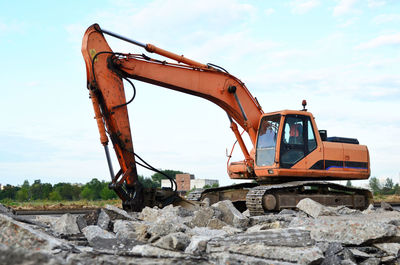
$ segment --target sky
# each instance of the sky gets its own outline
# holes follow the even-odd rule
[[[306,98],[309,110],[315,116],[318,129],[326,129],[329,136],[351,137],[368,146],[371,160],[371,175],[380,178],[392,178],[396,184],[400,177],[400,75],[400,0],[287,0],[277,1],[205,0],[199,1],[177,0],[135,1],[121,0],[73,1],[28,1],[0,1],[0,42],[2,62],[0,74],[1,85],[0,108],[0,183],[16,185],[28,181],[85,183],[94,178],[106,181],[110,179],[103,148],[100,142],[91,102],[88,96],[84,61],[80,51],[83,34],[91,24],[98,23],[101,27],[144,43],[149,43],[203,63],[213,63],[221,66],[243,81],[252,94],[257,97],[265,113],[286,109],[301,109],[301,101]],[[135,81],[137,92],[136,100],[128,107],[135,151],[155,168],[179,170],[193,174],[198,178],[218,179],[221,185],[232,184],[226,172],[226,150],[230,150],[235,140],[224,111],[214,104],[203,99]],[[117,52],[147,53],[138,47],[106,37],[112,49]],[[237,147],[231,162],[244,159]],[[149,178],[152,173],[139,167],[139,173]],[[133,92],[127,85],[126,94],[129,99]],[[115,172],[118,163],[113,159]]]

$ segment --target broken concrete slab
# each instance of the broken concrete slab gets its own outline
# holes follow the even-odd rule
[[[109,251],[118,253],[119,252],[129,252],[133,247],[137,245],[141,245],[146,244],[142,242],[134,239],[122,238],[101,238],[95,237],[95,239],[90,241],[90,246],[94,248],[94,249],[107,250]]]
[[[208,227],[211,229],[221,229],[226,226],[227,226],[227,223],[224,222],[219,219],[218,219],[215,217],[212,218],[208,221],[207,226]]]
[[[258,224],[262,224],[269,223],[279,222],[281,227],[285,227],[289,225],[290,223],[295,217],[291,215],[279,215],[269,214],[271,215],[252,216],[249,219],[249,226],[253,226]]]
[[[292,265],[296,263],[282,261],[280,260],[274,260],[245,255],[235,253],[231,253],[228,252],[224,253],[212,253],[208,255],[215,261],[215,264],[247,264],[268,265]]]
[[[43,251],[50,252],[54,249],[58,248],[69,249],[75,248],[62,240],[54,237],[38,229],[33,226],[23,223],[17,221],[6,215],[0,214],[0,243],[5,245],[9,247],[17,248],[30,249],[34,249],[38,251]]]
[[[108,230],[109,225],[111,220],[110,216],[102,209],[101,209],[98,217],[97,224],[99,227],[105,230]]]
[[[247,227],[249,223],[249,219],[246,217],[239,211],[235,208],[231,201],[227,200],[223,200],[225,201],[220,201],[212,205],[211,207],[217,209],[222,212],[222,216],[220,219],[226,223],[235,227],[239,228],[243,228]]]
[[[88,226],[88,225],[86,221],[86,220],[83,215],[78,215],[76,218],[76,224],[77,224],[80,231],[82,232],[82,229]]]
[[[245,255],[258,258],[262,258],[284,262],[290,262],[300,264],[316,264],[321,263],[324,257],[322,252],[319,248],[315,246],[305,247],[297,247],[267,246],[262,243],[252,243],[250,244],[238,245],[234,244],[229,246],[226,246],[223,251],[224,253],[228,252],[238,254]],[[221,249],[216,249],[209,247],[210,241],[207,246],[207,252],[209,253],[222,252]]]
[[[397,227],[393,225],[389,224],[384,221],[376,220],[369,218],[365,218],[364,215],[354,216],[349,216],[346,215],[342,216],[320,216],[314,219],[306,218],[295,218],[288,227],[301,227],[304,229],[311,231],[311,237],[317,241],[338,242],[347,245],[359,245],[366,242],[396,236],[397,232]]]
[[[76,216],[74,216],[68,213],[67,213],[63,215],[57,220],[57,221],[52,224],[52,228],[53,230],[56,234],[69,235],[79,234],[80,232],[79,228],[76,222]]]
[[[122,220],[136,220],[136,218],[132,216],[124,210],[112,205],[108,205],[108,203],[103,209],[108,215],[112,221],[113,220],[119,219]]]
[[[175,250],[182,251],[186,249],[190,242],[190,237],[185,234],[181,232],[176,232],[178,233],[172,233],[160,238],[160,239],[153,243],[154,246],[170,250]]]
[[[323,205],[311,199],[307,198],[300,200],[296,207],[300,210],[315,218],[319,216],[324,216],[329,215],[327,216],[332,216],[338,215],[334,210],[329,207]]]
[[[192,221],[190,222],[190,226],[193,227],[206,227],[211,218],[214,216],[214,209],[209,207],[204,207],[194,212],[194,215]]]
[[[90,244],[94,242],[95,240],[110,239],[116,238],[116,235],[105,230],[96,225],[90,225],[82,229],[82,231],[85,236]]]
[[[129,238],[134,239],[138,238],[138,234],[139,234],[138,228],[142,223],[137,221],[119,220],[115,220],[113,227],[113,232],[116,234],[117,238]]]
[[[386,211],[393,211],[393,207],[388,203],[383,201],[381,203],[381,209],[385,210]]]
[[[220,251],[224,251],[225,248],[234,245],[241,245],[257,243],[258,244],[262,244],[266,246],[296,247],[303,247],[315,245],[315,241],[311,239],[310,232],[303,229],[271,229],[266,231],[259,231],[252,233],[238,234],[230,236],[226,236],[221,238],[215,238],[208,242],[207,249],[214,249],[212,250],[220,249]]]
[[[62,258],[56,257],[46,252],[39,251],[35,250],[32,250],[28,248],[24,248],[12,247],[0,244],[0,264],[8,264],[31,265],[39,264],[44,265],[64,265],[65,263]]]
[[[385,252],[389,255],[394,255],[392,256],[400,257],[400,243],[376,243],[378,244],[374,244],[374,246],[380,249]]]

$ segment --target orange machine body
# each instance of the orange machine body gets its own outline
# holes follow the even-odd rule
[[[259,141],[257,142],[256,151],[251,151],[251,157],[255,161],[254,168],[255,176],[251,177],[256,179],[261,182],[277,182],[297,180],[337,180],[360,179],[367,179],[370,175],[370,165],[369,154],[367,146],[358,144],[356,139],[338,138],[322,140],[313,116],[310,112],[304,111],[285,110],[280,112],[267,113],[262,116],[260,121],[259,136],[262,129],[262,121],[273,117],[279,122],[276,131],[276,144],[273,154],[273,160],[267,165],[258,162],[258,157],[262,151],[259,147]],[[292,132],[288,124],[289,117],[293,120],[304,121],[304,129],[307,129],[307,134],[303,131],[301,142],[292,144],[287,144],[285,138],[290,139]],[[229,173],[230,177],[240,179],[247,178],[245,162],[236,162],[229,165]],[[300,152],[297,156],[288,163],[283,156],[291,152]]]

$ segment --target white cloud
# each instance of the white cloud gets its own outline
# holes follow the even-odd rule
[[[354,7],[358,0],[340,0],[337,6],[336,5],[333,11],[333,16],[336,16],[334,17],[345,15],[351,13],[359,12]]]
[[[304,14],[311,10],[312,9],[318,6],[321,3],[317,0],[293,0],[293,1],[289,3],[292,13],[297,14]]]
[[[362,43],[355,47],[355,48],[359,50],[376,48],[381,46],[390,45],[400,45],[400,33],[396,33],[394,34],[389,34],[380,36],[366,42]]]
[[[265,10],[264,13],[264,14],[268,16],[274,13],[275,13],[275,9],[271,8],[269,8]]]
[[[382,0],[368,0],[368,7],[373,8],[383,6],[386,4],[386,1]]]
[[[376,24],[380,24],[394,22],[400,22],[400,14],[383,14],[379,15],[374,18],[373,18],[372,22]]]

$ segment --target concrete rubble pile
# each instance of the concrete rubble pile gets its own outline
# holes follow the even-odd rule
[[[146,207],[141,213],[128,213],[116,207],[108,205],[104,208],[85,215],[74,215],[66,214],[60,217],[38,216],[33,220],[14,215],[12,211],[0,205],[0,264],[88,264],[370,264],[400,264],[400,212],[386,206],[375,210],[372,205],[363,212],[343,207],[326,207],[309,199],[303,199],[297,206],[298,210],[289,210],[258,216],[249,216],[248,212],[240,213],[230,201],[222,201],[210,206],[204,206],[192,211],[179,207],[168,206],[162,209]]]

